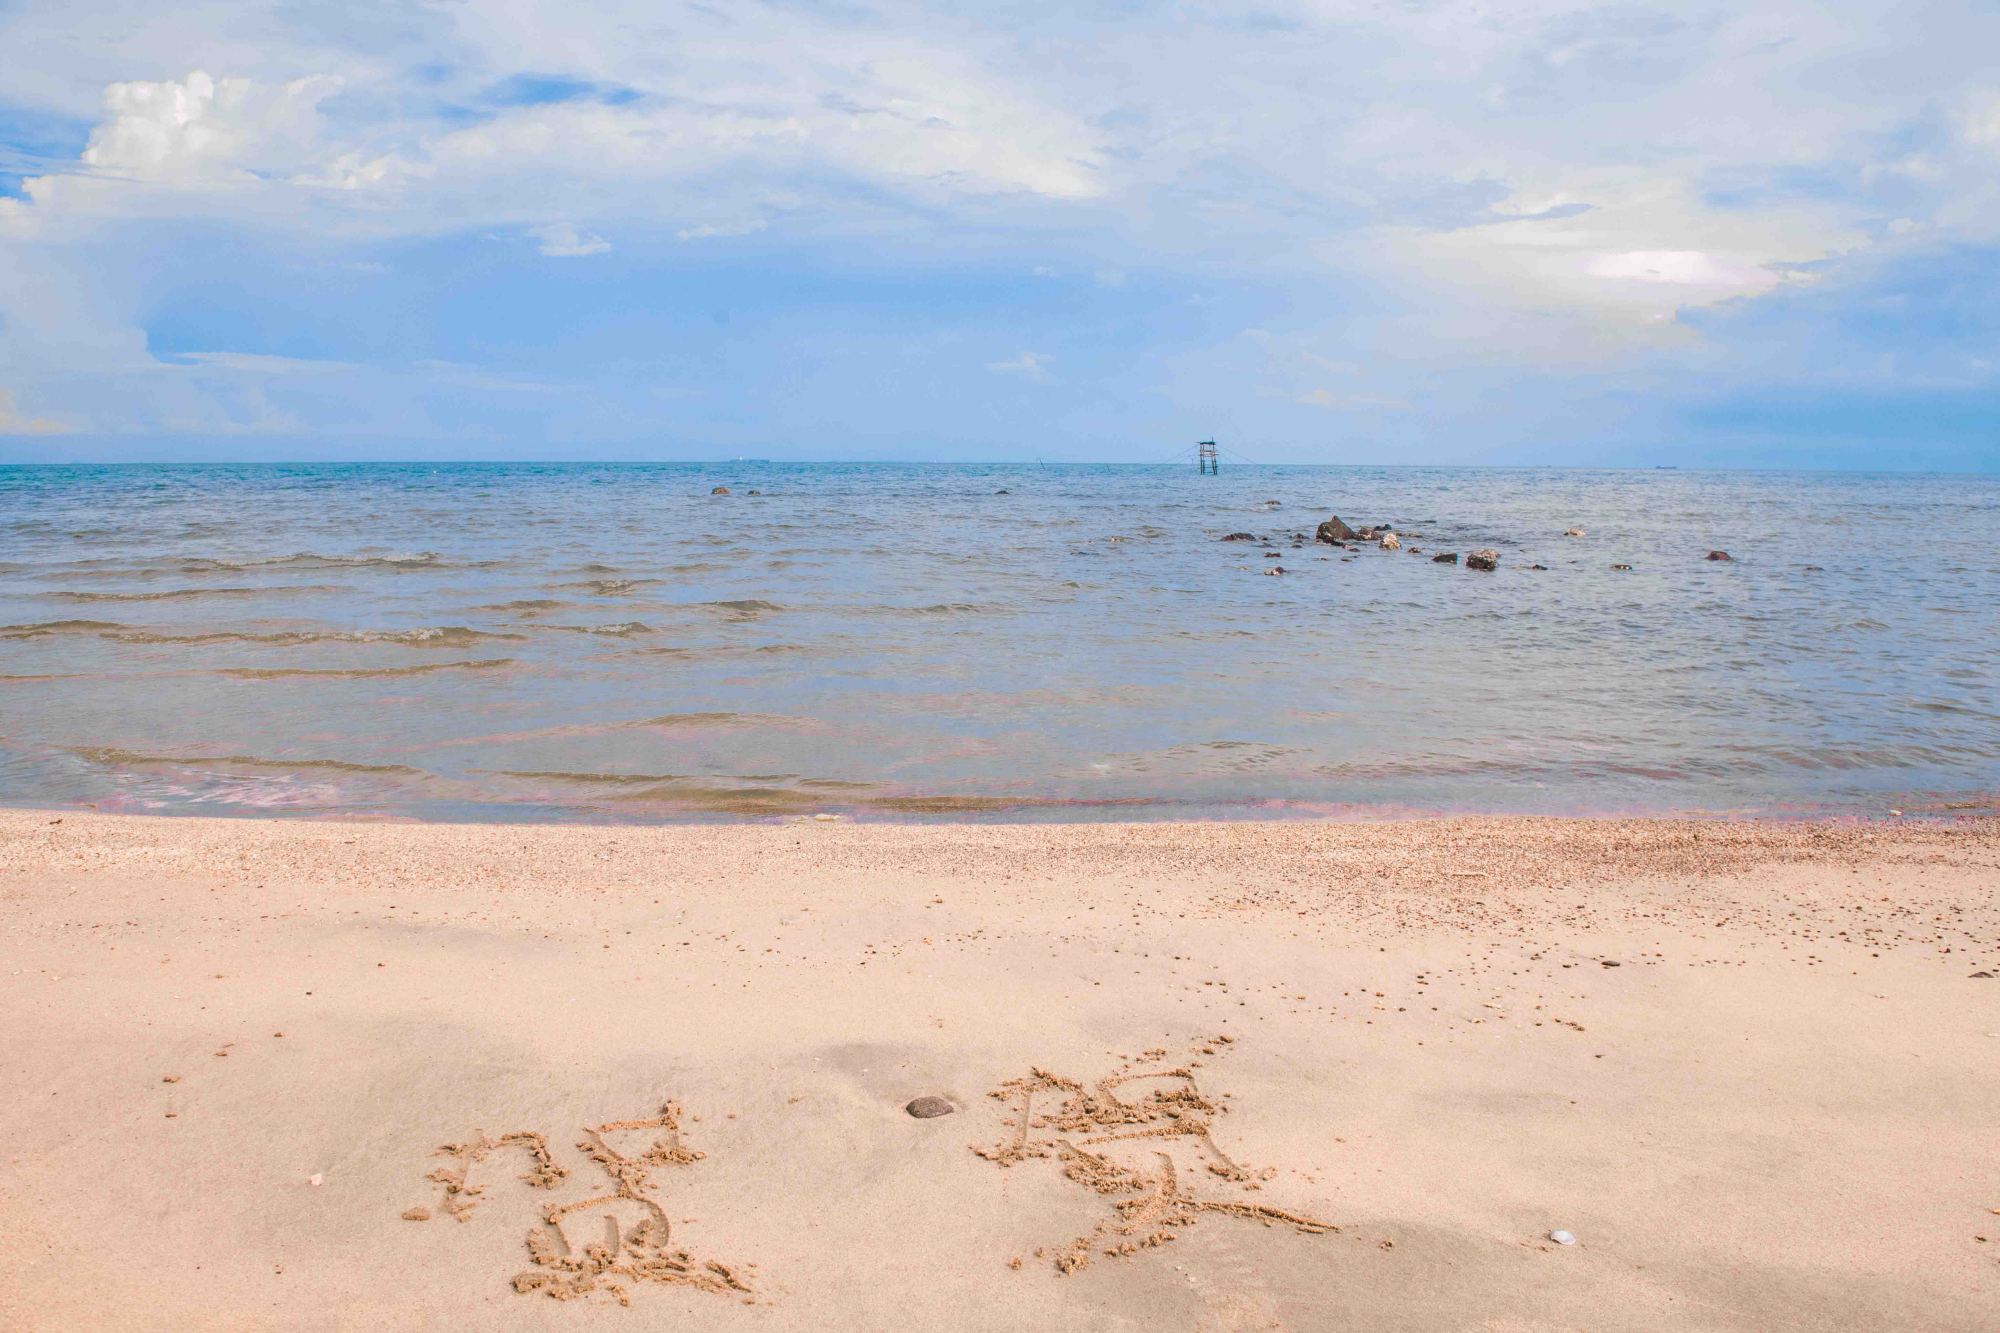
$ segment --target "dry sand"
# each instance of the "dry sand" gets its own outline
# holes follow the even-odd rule
[[[2000,894],[2000,827],[1991,821],[1841,825],[1522,820],[1063,826],[472,827],[158,818],[0,813],[5,1043],[0,1049],[0,1326],[11,1329],[1939,1329],[2000,1329],[2000,982]],[[902,1108],[921,1094],[948,1097],[955,1112],[918,1120]]]

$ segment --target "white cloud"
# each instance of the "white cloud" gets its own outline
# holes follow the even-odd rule
[[[227,351],[196,351],[177,354],[167,364],[180,364],[246,374],[265,376],[287,376],[325,374],[356,370],[360,368],[353,363],[327,359],[297,358],[275,355]]]
[[[985,369],[994,373],[1020,376],[1027,379],[1044,380],[1049,378],[1047,365],[1051,358],[1041,353],[1024,350],[1015,357],[1010,359],[985,363]]]
[[[14,391],[0,388],[0,436],[16,435],[47,436],[71,433],[75,428],[64,421],[47,417],[30,417],[19,409]]]
[[[343,80],[330,76],[302,77],[272,87],[241,78],[214,79],[199,69],[178,81],[113,83],[104,94],[106,117],[94,130],[80,160],[103,173],[148,180],[200,177],[213,173],[290,172],[315,139],[319,102],[340,89]]]
[[[675,234],[677,240],[684,242],[707,239],[739,237],[764,231],[768,224],[762,218],[734,223],[709,223],[678,229]]]
[[[598,235],[581,231],[573,224],[565,222],[530,229],[529,234],[537,238],[539,254],[551,257],[581,257],[604,253],[612,249],[610,243]]]

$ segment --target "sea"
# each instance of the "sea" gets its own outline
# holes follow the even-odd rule
[[[1404,816],[1439,812],[1890,817],[2000,807],[2000,478],[1909,474],[1411,467],[1000,465],[691,463],[0,466],[0,805],[144,812],[524,821],[1035,820]],[[1396,531],[1400,549],[1313,540],[1330,517]],[[1490,547],[1497,569],[1468,568],[1464,556]]]

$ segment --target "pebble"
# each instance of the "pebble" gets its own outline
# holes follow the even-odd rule
[[[957,1109],[950,1101],[942,1097],[926,1095],[916,1098],[908,1103],[904,1109],[912,1117],[920,1119],[934,1118],[952,1113]]]

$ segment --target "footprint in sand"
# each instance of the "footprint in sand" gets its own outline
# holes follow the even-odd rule
[[[576,1147],[603,1171],[609,1188],[571,1202],[544,1206],[540,1223],[528,1232],[525,1242],[533,1267],[513,1277],[514,1290],[568,1301],[603,1294],[629,1306],[628,1283],[651,1282],[684,1285],[714,1293],[740,1293],[747,1302],[755,1299],[739,1267],[697,1258],[671,1246],[671,1224],[656,1198],[655,1168],[690,1165],[705,1155],[687,1148],[681,1138],[679,1105],[668,1101],[656,1117],[612,1122],[585,1129]],[[499,1149],[518,1148],[526,1154],[531,1168],[522,1178],[533,1188],[554,1189],[570,1172],[554,1161],[543,1134],[521,1131],[493,1140],[480,1133],[464,1143],[443,1145],[437,1152],[453,1160],[427,1176],[443,1189],[435,1214],[467,1221],[485,1188],[469,1182],[472,1168]],[[425,1221],[434,1211],[418,1206],[402,1214],[409,1221]]]
[[[1190,1066],[1150,1069],[1128,1065],[1090,1085],[1036,1068],[989,1094],[1010,1107],[1004,1122],[1013,1132],[997,1145],[972,1149],[981,1157],[1006,1167],[1033,1158],[1059,1161],[1064,1177],[1112,1201],[1110,1212],[1091,1232],[1064,1245],[1037,1249],[1062,1274],[1077,1272],[1098,1255],[1121,1258],[1168,1242],[1207,1213],[1231,1216],[1316,1234],[1339,1230],[1331,1224],[1268,1205],[1202,1194],[1200,1184],[1220,1181],[1240,1192],[1256,1192],[1275,1170],[1254,1171],[1229,1157],[1213,1139],[1212,1124],[1227,1109],[1204,1095]],[[1234,1039],[1217,1036],[1196,1049],[1207,1055]],[[1145,1061],[1162,1061],[1164,1050],[1148,1051]]]

